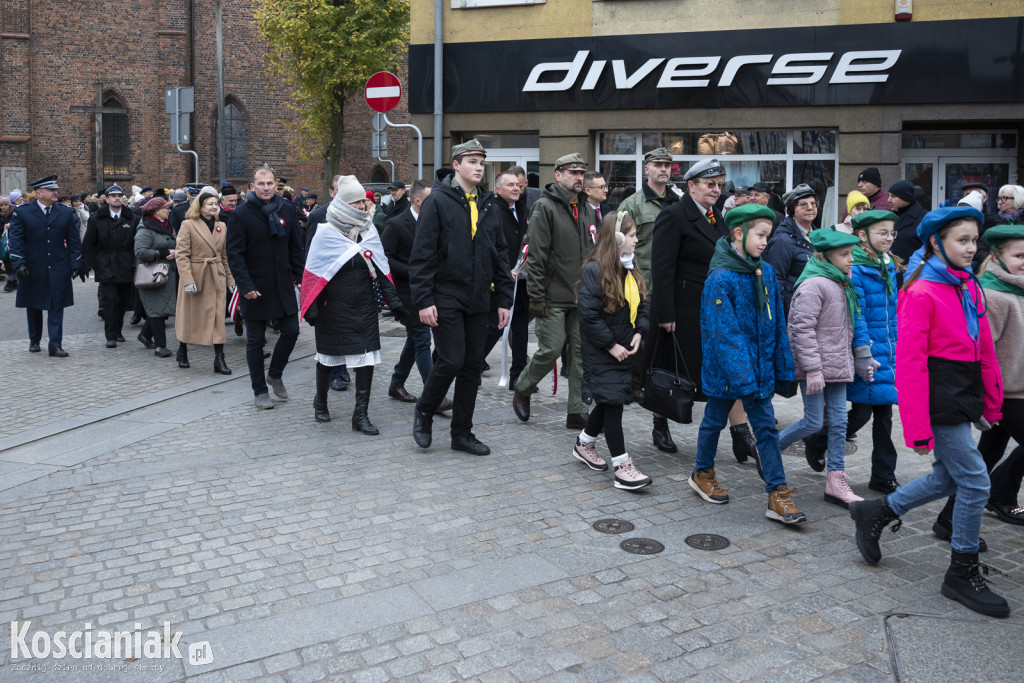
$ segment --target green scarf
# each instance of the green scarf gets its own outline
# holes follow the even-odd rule
[[[985,289],[1006,292],[1020,296],[1024,296],[1024,289],[1001,279],[991,270],[993,264],[997,262],[1001,270],[1005,273],[1006,269],[1000,260],[994,257],[985,272],[978,279],[981,286]]]
[[[886,293],[887,297],[891,297],[894,290],[894,284],[890,273],[884,260],[884,256],[880,256],[877,260],[871,257],[864,249],[859,246],[854,246],[853,251],[854,265],[867,266],[880,270],[882,280],[885,285]]]
[[[858,299],[852,281],[828,260],[813,257],[809,259],[801,275],[797,281],[795,287],[799,287],[802,282],[813,277],[824,277],[842,285],[846,300],[850,321],[852,327],[861,315]]]
[[[709,269],[709,273],[718,269],[724,269],[734,272],[755,275],[759,309],[762,314],[767,310],[769,318],[771,320],[771,311],[767,301],[767,290],[762,274],[763,270],[761,258],[741,257],[727,237],[722,237],[717,241]]]

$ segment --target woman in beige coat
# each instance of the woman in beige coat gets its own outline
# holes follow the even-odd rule
[[[225,248],[226,230],[225,224],[216,220],[219,210],[218,195],[204,191],[191,205],[178,231],[175,255],[178,272],[178,294],[175,317],[175,330],[179,343],[177,358],[179,367],[188,368],[187,344],[212,345],[215,353],[214,372],[227,375],[232,373],[224,360],[226,289],[235,285],[228,265]]]

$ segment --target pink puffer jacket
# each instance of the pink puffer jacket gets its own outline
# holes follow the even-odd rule
[[[852,382],[854,375],[854,364],[851,344],[853,333],[842,285],[825,277],[811,277],[797,287],[791,303],[788,325],[789,336],[796,367],[796,379],[805,379],[807,373],[821,369],[826,382]]]

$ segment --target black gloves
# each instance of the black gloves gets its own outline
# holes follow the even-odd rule
[[[23,263],[16,268],[15,274],[18,279],[29,279],[29,272],[28,268],[26,264]]]
[[[71,278],[72,280],[78,277],[83,282],[85,282],[87,277],[88,271],[84,269],[71,269]]]

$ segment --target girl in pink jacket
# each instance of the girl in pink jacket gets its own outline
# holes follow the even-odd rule
[[[989,324],[985,317],[985,296],[969,268],[977,249],[978,230],[985,218],[973,207],[961,206],[937,209],[924,216],[916,231],[924,246],[923,262],[910,275],[899,298],[896,361],[896,384],[906,445],[922,456],[935,450],[932,472],[878,500],[850,504],[850,514],[856,524],[856,541],[864,560],[874,565],[882,558],[878,542],[882,531],[895,520],[894,532],[900,525],[899,516],[914,508],[956,493],[956,501],[952,517],[951,561],[941,588],[942,594],[982,614],[999,617],[1009,616],[1007,601],[989,589],[979,571],[978,553],[981,518],[990,491],[987,469],[971,433],[972,422],[984,431],[1001,418],[1003,389]]]

